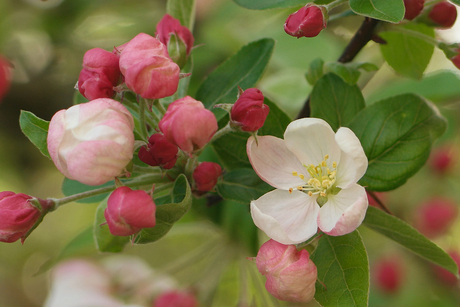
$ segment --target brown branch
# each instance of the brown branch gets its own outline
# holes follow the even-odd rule
[[[368,18],[366,17],[362,24],[356,33],[339,58],[337,62],[346,63],[351,62],[360,51],[366,46],[369,41],[373,39],[374,35],[374,31],[379,21],[374,19]],[[310,117],[311,113],[310,104],[310,95],[305,102],[303,108],[299,113],[297,117],[298,118]]]

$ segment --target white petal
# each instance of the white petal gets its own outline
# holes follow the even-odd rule
[[[336,195],[328,195],[328,201],[320,210],[318,218],[318,225],[321,230],[328,235],[337,236],[347,234],[355,230],[362,222],[365,216],[368,205],[367,195],[364,188],[357,183],[349,188],[341,191]]]
[[[297,191],[293,191],[292,194],[284,190],[274,190],[251,202],[251,214],[256,226],[266,233],[269,237],[283,244],[295,244],[303,242],[307,240],[317,232],[317,220],[319,208],[316,202],[316,196],[311,197],[304,193]]]
[[[341,158],[337,166],[336,185],[337,186],[343,189],[347,189],[348,188],[357,182],[356,177],[356,169],[354,161],[352,157],[346,153],[342,152]]]
[[[368,166],[368,160],[365,154],[362,146],[359,140],[352,130],[346,127],[342,127],[338,129],[335,138],[342,151],[343,151],[352,157],[354,161],[356,172],[356,176],[355,183],[365,174]]]
[[[298,177],[293,175],[293,172],[297,172],[299,175],[302,174],[308,178],[307,172],[295,155],[286,147],[284,142],[282,139],[271,136],[258,136],[258,145],[253,137],[249,137],[247,144],[247,153],[250,161],[255,171],[259,176],[263,180],[274,187],[287,190],[306,183]]]
[[[295,154],[302,163],[318,165],[323,160],[326,155],[330,157],[328,161],[331,168],[332,162],[339,162],[341,153],[340,148],[335,140],[335,134],[334,132],[328,123],[321,119],[313,118],[304,118],[291,122],[288,126],[285,132],[284,137],[285,143],[289,150]]]

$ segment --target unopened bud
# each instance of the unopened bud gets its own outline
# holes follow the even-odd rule
[[[325,7],[312,4],[308,4],[303,7],[288,17],[284,25],[284,29],[286,33],[290,35],[298,38],[303,37],[315,37],[320,33],[322,29],[326,28],[328,17],[328,15]]]
[[[430,12],[429,11],[428,17],[433,23],[439,27],[444,28],[451,28],[455,22],[457,17],[457,13],[456,6],[452,4],[447,1],[443,1],[434,5]]]
[[[379,290],[388,294],[395,293],[400,289],[404,279],[405,272],[403,264],[401,258],[396,256],[391,257],[383,258],[378,260],[375,264],[373,272],[375,283]]]
[[[456,203],[450,199],[438,197],[430,200],[423,204],[417,209],[415,221],[415,226],[421,233],[430,238],[433,238],[445,234],[451,227],[455,221],[458,215],[458,207]]]
[[[404,19],[411,20],[412,20],[420,14],[424,7],[424,4],[425,0],[404,0],[405,12]]]
[[[207,192],[212,190],[216,185],[218,180],[222,173],[222,169],[220,165],[216,163],[212,162],[201,162],[195,169],[193,173],[193,178],[195,182],[196,190],[203,192]]]
[[[244,131],[252,132],[256,131],[262,127],[267,117],[269,112],[269,108],[264,102],[264,97],[261,91],[255,88],[251,88],[244,91],[240,96],[233,106],[230,113],[232,125],[237,127]]]
[[[160,166],[165,169],[171,169],[175,164],[177,160],[178,148],[177,146],[171,143],[162,135],[163,134],[158,133],[151,136],[148,141],[148,145],[141,147],[138,154],[139,159],[143,162],[151,166]]]
[[[0,101],[1,101],[8,91],[11,85],[11,77],[12,79],[11,72],[11,65],[9,61],[2,56],[0,54]]]

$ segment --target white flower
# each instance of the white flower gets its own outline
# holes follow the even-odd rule
[[[261,179],[277,189],[267,193],[251,203],[251,214],[255,224],[271,238],[283,244],[297,244],[305,241],[317,233],[318,226],[325,234],[336,236],[343,235],[353,231],[359,226],[364,218],[368,205],[368,199],[364,188],[356,183],[365,174],[368,162],[359,140],[350,129],[342,127],[335,133],[324,120],[313,118],[304,118],[292,122],[285,131],[284,140],[271,136],[259,136],[257,142],[252,136],[247,142],[247,152],[252,166]]]

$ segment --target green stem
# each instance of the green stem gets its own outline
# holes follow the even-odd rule
[[[159,112],[163,115],[166,113],[166,109],[164,107],[161,103],[159,99],[155,99],[153,103],[153,105],[157,108]]]
[[[160,168],[156,167],[143,167],[135,165],[133,165],[133,173],[138,173],[155,174],[161,174],[162,172],[162,170]]]
[[[143,140],[147,141],[148,137],[148,133],[146,123],[145,113],[147,106],[145,99],[140,99],[139,104],[139,110],[138,115],[139,113],[140,130],[139,133]]]
[[[348,0],[337,0],[332,2],[328,4],[323,5],[326,7],[327,11],[331,10],[333,8],[342,4],[346,2],[348,2]]]
[[[215,133],[211,140],[210,139],[210,143],[214,142],[215,140],[228,133],[233,131],[233,130],[230,126],[230,121],[227,125]]]
[[[155,186],[154,191],[154,195],[158,193],[173,187],[174,186],[174,182],[169,182],[159,186]]]
[[[330,16],[328,20],[328,23],[333,21],[344,17],[355,16],[356,14],[351,10],[347,10],[343,12],[337,14],[331,15]]]
[[[190,178],[192,174],[196,164],[197,158],[197,156],[193,155],[187,161],[186,165],[185,166],[184,172],[187,177]]]

